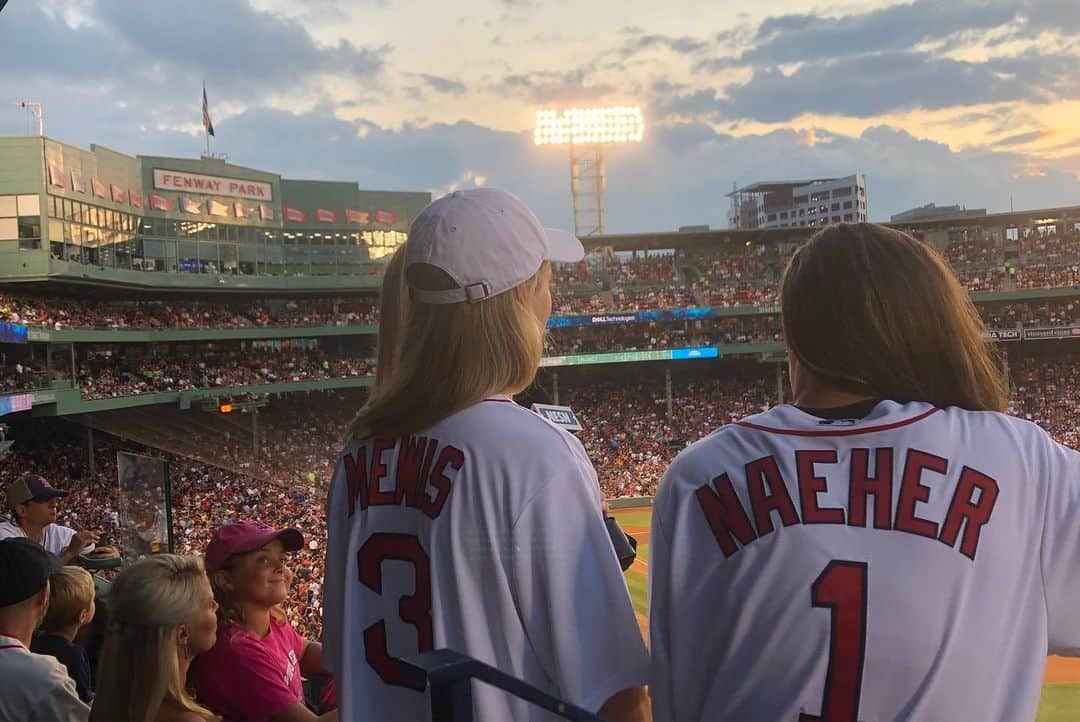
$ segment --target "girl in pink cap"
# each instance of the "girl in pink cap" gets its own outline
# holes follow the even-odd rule
[[[219,608],[216,645],[196,660],[190,673],[199,701],[230,722],[304,722],[339,719],[336,710],[319,718],[305,706],[302,683],[303,676],[328,674],[322,663],[322,647],[319,642],[302,638],[287,620],[280,606],[288,596],[292,573],[285,564],[285,554],[301,549],[305,540],[297,529],[278,530],[259,522],[243,522],[218,528],[205,553],[205,563]]]

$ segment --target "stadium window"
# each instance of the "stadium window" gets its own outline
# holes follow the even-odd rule
[[[853,205],[851,201],[845,201],[843,204],[843,208],[846,209],[851,209]]]
[[[841,220],[840,216],[834,216],[833,215],[832,220],[833,223],[837,223],[841,222]]]
[[[852,214],[845,214],[844,216],[844,220],[849,222],[853,220],[853,218]]]
[[[788,218],[788,213],[786,212],[781,212],[779,215],[780,219],[783,220]]]
[[[31,195],[21,195],[17,197],[18,201],[18,214],[21,216],[40,216],[41,212],[40,203],[40,196],[35,194]]]
[[[834,211],[840,210],[840,204],[838,203],[832,203],[830,208],[833,212]]]

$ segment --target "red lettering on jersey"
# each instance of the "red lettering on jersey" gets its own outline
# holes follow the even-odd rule
[[[423,463],[420,470],[418,490],[418,505],[420,498],[426,496],[426,488],[435,454],[438,448],[438,439],[431,439],[426,450]]]
[[[744,547],[757,538],[749,519],[736,494],[729,477],[726,473],[714,478],[712,482],[715,492],[706,484],[697,489],[696,496],[708,524],[725,557],[731,557],[739,548],[734,541],[733,535]]]
[[[759,538],[775,530],[770,516],[773,511],[779,512],[781,521],[784,527],[800,523],[798,515],[776,462],[772,455],[752,461],[746,465],[747,487]],[[772,493],[767,493],[766,482]]]
[[[347,453],[343,458],[344,468],[348,491],[348,514],[350,518],[354,515],[357,499],[359,499],[361,511],[367,508],[367,474],[366,447],[359,447],[355,456]]]
[[[384,491],[380,489],[381,481],[386,477],[387,467],[381,458],[384,452],[393,448],[396,444],[395,440],[377,436],[374,441],[371,462],[371,469],[368,481],[368,503],[374,506],[394,504],[395,492],[391,491]]]
[[[459,449],[449,445],[443,448],[432,470],[429,484],[437,490],[436,497],[432,500],[424,493],[421,498],[421,511],[430,518],[434,519],[439,516],[451,491],[452,480],[445,475],[447,467],[459,472],[462,468],[464,463],[464,453]]]
[[[400,444],[395,479],[394,504],[400,506],[403,500],[408,507],[417,508],[419,504],[419,498],[422,494],[422,488],[420,470],[428,443],[427,437],[408,437],[400,440]]]
[[[923,471],[928,470],[944,475],[947,471],[948,461],[941,457],[910,448],[907,453],[894,525],[894,529],[936,539],[938,535],[938,524],[916,516],[916,502],[926,502],[930,495],[930,487],[920,483]]]
[[[892,528],[892,510],[893,448],[875,448],[874,469],[876,476],[870,478],[868,469],[870,450],[866,448],[853,448],[851,454],[848,511],[848,525],[866,527],[866,516],[867,496],[874,496],[874,528],[887,530]]]
[[[837,450],[797,450],[795,453],[801,510],[802,524],[845,524],[845,514],[842,508],[819,508],[817,494],[827,492],[827,480],[823,477],[814,476],[814,464],[837,464]]]
[[[980,472],[965,466],[962,471],[945,520],[941,530],[940,541],[951,547],[955,544],[962,522],[966,520],[960,548],[960,552],[971,559],[975,559],[981,529],[989,520],[999,493],[999,488],[996,480]],[[980,490],[978,501],[973,501],[972,496],[976,489]]]

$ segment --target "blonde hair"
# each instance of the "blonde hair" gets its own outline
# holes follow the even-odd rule
[[[907,234],[877,224],[841,224],[821,230],[795,252],[784,274],[781,286],[782,324],[788,349],[806,369],[836,388],[904,402],[917,401],[972,410],[1003,411],[1007,406],[1008,388],[1002,355],[986,337],[984,325],[969,296],[938,252]]]
[[[178,627],[198,614],[204,603],[199,582],[205,575],[201,557],[162,554],[144,558],[121,572],[112,585],[109,597],[109,622],[96,680],[96,694],[90,716],[91,722],[152,721],[158,717],[163,706],[196,714],[207,720],[218,719],[213,713],[196,703],[186,691],[185,680],[180,678],[176,632]]]
[[[372,393],[377,393],[380,388],[384,386],[389,376],[396,367],[399,350],[399,337],[406,321],[408,309],[408,296],[404,273],[405,244],[401,244],[395,251],[386,267],[380,294],[380,300],[375,381]]]
[[[536,318],[511,290],[476,303],[428,304],[409,300],[395,368],[379,389],[365,403],[350,427],[350,434],[364,433],[397,438],[427,428],[441,420],[480,401],[492,393],[519,393],[533,382],[542,355],[545,332]],[[426,264],[416,264],[407,271],[409,284],[427,290],[442,290],[457,286],[444,272]],[[535,292],[547,262],[522,285],[528,292]]]
[[[80,614],[90,608],[95,596],[95,589],[93,579],[89,572],[79,567],[66,566],[49,576],[50,596],[46,615],[40,626],[42,631],[49,632],[57,631],[76,623]]]

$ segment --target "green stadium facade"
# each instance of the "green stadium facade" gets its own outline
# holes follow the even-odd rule
[[[236,300],[273,297],[375,297],[384,260],[404,239],[411,219],[431,200],[429,193],[361,190],[354,182],[288,180],[275,173],[235,165],[219,158],[190,159],[127,155],[95,145],[86,150],[39,137],[0,138],[0,287],[40,290],[83,288],[87,294],[138,299],[182,298]],[[371,384],[371,376],[137,395],[86,400],[70,379],[53,378],[53,359],[69,359],[73,370],[79,346],[98,344],[170,344],[169,351],[197,343],[239,343],[311,339],[373,350],[374,325],[286,328],[226,328],[187,330],[131,330],[30,327],[25,342],[44,345],[49,367],[49,386],[24,395],[36,415],[77,415],[157,404],[178,404],[180,409],[243,393],[270,394],[363,387]],[[670,368],[687,359],[701,363],[732,358],[776,365],[777,397],[783,398],[781,366],[785,351],[781,342],[718,345],[699,349],[669,349],[547,356],[543,363],[557,397],[560,368],[634,363]],[[675,248],[690,251],[759,244],[778,252],[804,241],[813,229],[792,228],[765,230],[703,230],[594,236],[584,240],[589,250],[644,251]],[[941,249],[968,228],[990,231],[1005,241],[1004,255],[1019,254],[1018,229],[1074,230],[1080,223],[1080,206],[971,217],[942,218],[894,225]],[[1015,289],[972,294],[978,304],[1080,296],[1080,287]],[[1002,329],[1001,341],[1045,341],[1080,336],[1080,330]],[[775,305],[705,309],[711,317],[775,315]],[[626,323],[654,322],[628,313]]]

